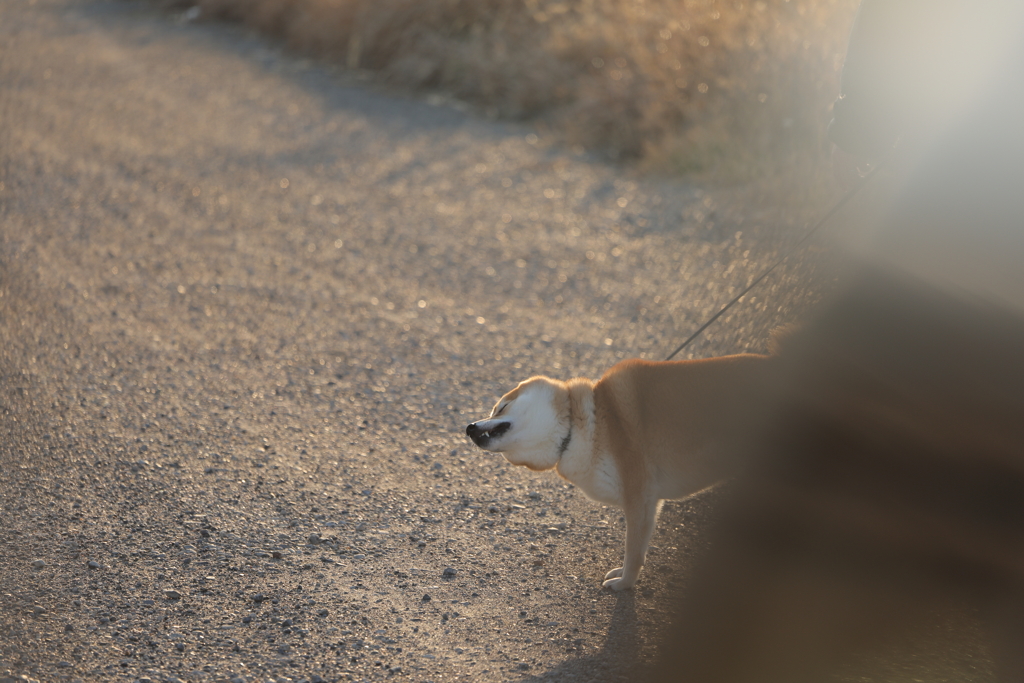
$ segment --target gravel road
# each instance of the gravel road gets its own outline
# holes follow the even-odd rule
[[[667,505],[639,589],[622,595],[602,592],[599,579],[621,558],[624,521],[553,475],[535,475],[473,448],[462,431],[514,383],[532,374],[596,376],[621,357],[662,357],[791,241],[805,219],[754,208],[743,190],[705,190],[677,180],[642,177],[559,146],[531,128],[485,121],[438,96],[417,99],[289,55],[238,28],[182,22],[134,3],[61,0],[2,0],[0,21],[0,681],[20,676],[46,681],[631,680],[653,655],[656,634],[700,540],[714,494]],[[768,329],[795,316],[813,297],[804,286],[820,267],[803,257],[689,349],[697,356],[763,349]]]

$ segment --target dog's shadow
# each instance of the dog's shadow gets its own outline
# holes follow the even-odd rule
[[[603,642],[596,651],[577,653],[556,666],[520,680],[524,683],[544,681],[578,681],[582,683],[632,683],[651,679],[654,667],[653,656],[664,634],[663,627],[653,627],[651,622],[666,624],[675,615],[682,597],[686,574],[695,553],[706,545],[705,531],[711,523],[711,513],[723,489],[717,487],[702,492],[683,501],[669,503],[663,509],[661,517],[662,531],[656,535],[658,551],[653,545],[644,570],[643,582],[634,590],[605,595],[600,602],[614,600],[610,622]]]
[[[641,655],[644,644],[639,628],[637,612],[637,599],[633,590],[616,594],[609,628],[600,650],[593,654],[567,660],[561,664],[542,673],[521,679],[525,683],[536,681],[585,681],[589,683],[605,683],[642,680],[649,666],[644,664]]]

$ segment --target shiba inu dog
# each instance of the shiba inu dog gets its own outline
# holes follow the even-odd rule
[[[616,591],[633,588],[641,571],[662,500],[687,497],[730,476],[732,465],[727,455],[728,442],[747,429],[747,412],[763,381],[770,356],[745,354],[700,360],[663,362],[628,360],[616,364],[596,382],[581,377],[565,382],[538,375],[521,383],[497,402],[488,418],[468,425],[466,432],[478,447],[502,454],[510,463],[538,471],[554,469],[594,500],[622,508],[626,519],[626,546],[623,566],[607,572],[603,586]]]

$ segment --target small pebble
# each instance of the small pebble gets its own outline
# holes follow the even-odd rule
[[[32,562],[32,567],[37,569],[41,569],[46,565],[45,561],[41,559],[36,560]]]
[[[165,589],[164,592],[164,597],[169,600],[176,600],[181,598],[181,594],[177,591],[172,589]]]
[[[422,598],[421,597],[421,601],[425,602],[429,602],[431,600],[431,596],[428,594],[424,594]]]
[[[457,569],[450,567],[448,567],[443,570],[442,577],[448,579],[454,578],[457,574]]]
[[[87,562],[87,566],[90,568],[97,569],[95,568],[100,568],[100,563],[94,560],[91,560]]]

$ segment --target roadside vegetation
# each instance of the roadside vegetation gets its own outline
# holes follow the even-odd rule
[[[441,92],[468,103],[491,117],[534,120],[571,145],[590,149],[658,171],[734,180],[817,173],[827,155],[825,131],[837,90],[845,42],[858,1],[851,0],[195,0],[163,0],[166,4],[200,19],[241,22],[278,39],[298,53],[377,74],[383,81],[403,87]]]

